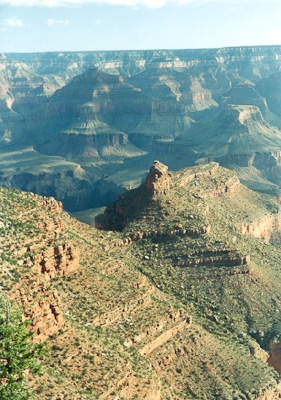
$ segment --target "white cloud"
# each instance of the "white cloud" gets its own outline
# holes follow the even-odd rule
[[[150,8],[157,8],[162,7],[168,4],[174,4],[176,5],[189,3],[202,2],[202,0],[0,0],[0,4],[7,4],[11,6],[33,6],[50,7],[71,6],[75,6],[85,4],[104,4],[117,5],[130,6],[135,7],[142,6]]]
[[[23,25],[24,25],[22,20],[16,17],[11,17],[13,18],[3,20],[1,23],[2,26],[9,27],[23,27]]]
[[[69,25],[70,21],[68,20],[63,20],[51,19],[47,19],[47,25],[50,26],[61,25],[65,25],[63,26]]]
[[[100,25],[101,24],[101,20],[99,19],[97,19],[96,22],[97,25]]]
[[[6,4],[12,6],[31,6],[52,7],[71,6],[75,6],[85,4],[102,4],[119,5],[137,7],[142,6],[150,8],[159,8],[169,4],[178,5],[182,5],[191,3],[200,4],[225,2],[225,0],[0,0],[0,5]],[[250,3],[254,4],[259,3],[263,3],[265,0],[228,0],[228,3],[231,5]],[[267,0],[267,5],[274,4],[279,5],[281,0]]]

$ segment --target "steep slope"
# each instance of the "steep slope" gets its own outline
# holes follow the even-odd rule
[[[264,398],[277,399],[280,393],[277,373],[266,363],[268,356],[267,351],[271,352],[269,363],[278,369],[280,364],[278,348],[281,301],[280,292],[280,248],[274,244],[280,240],[281,222],[279,203],[270,197],[252,192],[240,184],[236,174],[213,163],[181,171],[172,175],[163,164],[156,162],[151,169],[144,184],[137,189],[123,194],[118,201],[109,206],[99,224],[108,231],[94,229],[71,218],[56,200],[17,191],[1,189],[1,285],[11,299],[22,306],[26,317],[32,318],[37,341],[49,338],[50,355],[45,359],[43,383],[31,381],[40,399],[164,399],[260,399]]]
[[[276,73],[271,75],[271,76],[260,81],[257,86],[260,91],[266,99],[271,110],[280,118],[281,116],[281,107],[280,92],[281,80],[281,76],[280,72]]]
[[[39,149],[43,148],[43,152],[59,154],[74,159],[83,160],[83,156],[89,154],[92,163],[99,162],[100,158],[107,158],[105,147],[108,151],[108,159],[110,155],[110,146],[116,148],[116,154],[118,157],[118,147],[122,158],[121,149],[123,145],[125,155],[129,156],[130,147],[125,133],[115,128],[109,121],[119,115],[121,119],[124,109],[128,114],[128,124],[130,124],[130,110],[132,114],[132,119],[135,119],[134,103],[142,102],[140,106],[146,103],[140,91],[130,85],[120,76],[107,74],[94,68],[72,80],[70,84],[58,91],[50,100],[47,108],[42,108],[42,125],[37,123],[37,132],[33,139]],[[142,153],[135,149],[135,156]],[[31,133],[36,129],[31,127]],[[59,141],[54,143],[54,137]]]
[[[280,130],[267,122],[264,118],[260,110],[257,106],[243,105],[227,105],[221,112],[216,115],[214,119],[196,125],[190,130],[188,135],[180,135],[174,142],[177,149],[185,149],[192,148],[197,154],[198,158],[197,162],[202,162],[202,160],[216,160],[225,166],[236,170],[243,181],[251,187],[266,191],[273,189],[275,184],[279,185],[280,155]]]
[[[99,220],[98,225],[108,229],[122,230],[123,234],[131,244],[132,250],[141,260],[137,266],[161,290],[181,300],[191,312],[194,322],[203,326],[217,339],[230,344],[250,349],[251,353],[266,359],[259,347],[272,352],[269,363],[277,368],[279,357],[279,347],[270,343],[280,340],[278,330],[279,323],[280,285],[278,256],[280,248],[270,243],[280,243],[280,220],[279,205],[269,198],[251,192],[240,184],[235,173],[219,168],[217,163],[185,170],[173,175],[169,174],[166,167],[157,162],[151,170],[145,184],[138,189],[123,195],[105,211],[104,219]],[[202,392],[197,392],[194,398],[212,398],[211,389],[206,386]],[[217,398],[234,398],[225,388]],[[215,371],[213,360],[206,367]],[[220,370],[220,379],[225,380]]]
[[[111,237],[90,229],[74,220],[62,212],[61,205],[53,199],[47,199],[18,192],[1,190],[1,199],[6,208],[1,210],[2,254],[2,286],[12,300],[16,301],[23,307],[25,316],[32,318],[37,340],[43,340],[49,337],[50,356],[45,362],[44,384],[32,382],[41,399],[72,399],[115,398],[110,393],[120,389],[131,398],[140,391],[140,398],[153,398],[158,396],[158,381],[148,362],[130,345],[129,336],[148,326],[149,331],[144,338],[139,340],[143,346],[156,333],[171,329],[171,338],[179,328],[189,324],[187,315],[173,306],[173,300],[168,302],[141,274],[127,266],[128,259],[120,260],[118,251],[104,252],[104,245],[111,242]],[[161,321],[161,325],[149,326],[152,321]],[[147,322],[141,316],[146,314]],[[119,324],[124,324],[122,331]]]
[[[254,106],[239,105],[229,105],[226,109],[222,110],[212,121],[202,125],[201,127],[197,126],[190,130],[188,135],[178,138],[183,140],[185,144],[206,157],[219,159],[224,157],[225,163],[227,162],[227,156],[231,160],[228,164],[239,164],[239,157],[250,158],[256,153],[267,153],[272,150],[279,150],[281,141],[281,134],[279,130],[273,127],[264,120],[258,107]],[[237,157],[236,162],[233,160]]]

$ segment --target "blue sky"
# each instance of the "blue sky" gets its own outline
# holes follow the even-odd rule
[[[0,0],[0,52],[78,51],[102,50],[184,48],[206,48],[213,47],[281,44],[281,0]]]

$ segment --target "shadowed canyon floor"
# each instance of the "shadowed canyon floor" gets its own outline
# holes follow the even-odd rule
[[[40,399],[74,400],[87,399],[226,399],[278,399],[280,395],[279,375],[270,365],[280,371],[281,280],[280,275],[280,204],[278,199],[251,191],[239,183],[236,173],[212,163],[190,168],[171,174],[165,165],[155,161],[143,185],[125,193],[115,202],[109,205],[102,216],[97,219],[97,225],[104,230],[92,228],[70,217],[56,200],[13,190],[1,189],[0,231],[1,235],[1,285],[11,299],[20,304],[26,317],[32,317],[36,340],[46,340],[52,352],[44,361],[44,375],[41,383],[30,378],[30,383],[37,392]]]

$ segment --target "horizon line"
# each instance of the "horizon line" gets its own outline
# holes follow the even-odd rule
[[[145,48],[141,49],[142,48],[136,49],[118,49],[96,50],[51,50],[26,52],[24,51],[12,51],[4,52],[0,50],[0,54],[4,55],[7,54],[33,54],[56,53],[92,53],[97,52],[95,53],[102,52],[141,52],[148,51],[146,52],[161,51],[181,51],[196,50],[200,51],[207,50],[232,49],[243,48],[250,48],[281,47],[281,42],[280,44],[250,45],[241,45],[229,46],[207,47],[173,48],[157,48],[149,49]]]

